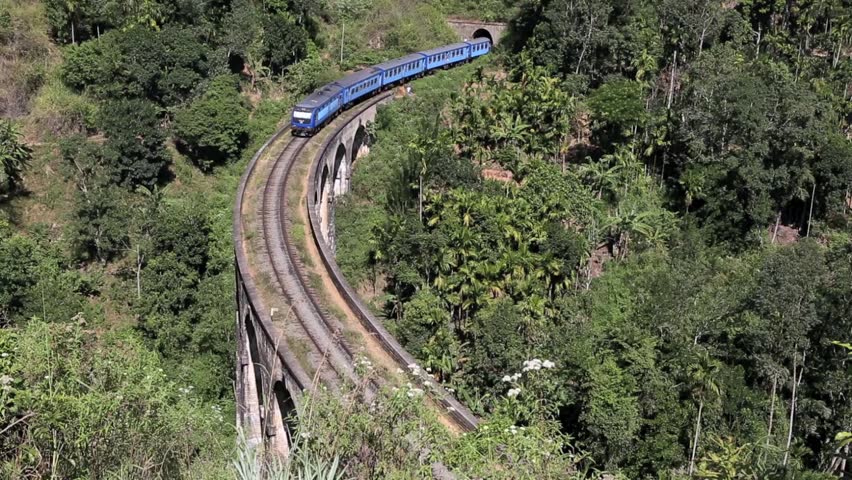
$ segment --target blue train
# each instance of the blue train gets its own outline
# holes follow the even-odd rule
[[[298,103],[293,110],[291,124],[293,134],[299,136],[312,136],[334,117],[360,100],[373,95],[378,92],[422,76],[436,69],[445,68],[468,61],[489,53],[492,47],[491,43],[486,37],[445,46],[412,54],[367,68],[361,70],[322,87]]]

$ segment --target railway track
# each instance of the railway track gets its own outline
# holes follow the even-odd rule
[[[301,273],[305,268],[294,253],[295,246],[287,233],[292,224],[287,215],[287,197],[285,190],[294,161],[303,150],[309,140],[304,138],[289,138],[284,149],[275,162],[263,190],[262,205],[262,225],[269,262],[279,287],[286,297],[292,309],[295,322],[287,322],[282,326],[284,335],[290,340],[298,339],[308,346],[309,363],[317,368],[317,375],[323,380],[323,384],[336,387],[343,378],[354,380],[353,359],[351,351],[345,345],[336,343],[334,329],[315,303],[314,296],[307,288]]]
[[[300,209],[306,209],[308,187],[294,200],[289,189],[299,188],[295,182],[304,180],[295,176],[294,166],[304,161],[312,140],[280,132],[263,148],[283,145],[282,149],[271,158],[269,167],[258,172],[253,161],[243,181],[243,186],[253,182],[260,195],[255,201],[255,212],[239,209],[241,236],[253,227],[262,237],[254,242],[253,266],[265,281],[253,282],[264,284],[265,299],[255,308],[269,308],[274,328],[285,343],[285,350],[297,351],[296,359],[304,372],[297,380],[297,387],[306,390],[318,383],[337,391],[344,381],[357,385],[364,381],[356,372],[357,350],[345,333],[353,333],[352,321],[356,322],[364,342],[374,342],[383,353],[385,366],[406,369],[406,360],[398,355],[401,348],[396,341],[376,334],[375,329],[365,324],[363,306],[347,300],[348,312],[333,314],[326,307],[323,295],[314,287],[311,269],[303,260],[304,250],[313,248],[297,242],[310,242],[317,237],[310,231],[311,223],[299,218]],[[470,430],[476,423],[475,418],[442,388],[429,399],[443,424],[456,431]],[[364,389],[366,400],[371,400],[388,379],[379,374],[367,382]],[[383,94],[351,109],[346,115],[353,118],[391,94]],[[322,273],[331,277],[335,284],[345,283],[336,269],[326,269]],[[241,188],[238,205],[250,204],[245,198],[251,194],[251,188]],[[242,216],[254,213],[254,222],[244,222]],[[309,261],[322,265],[329,260],[313,258]],[[296,238],[297,227],[304,228],[302,238]],[[413,361],[406,352],[408,362]],[[238,252],[238,262],[243,261]],[[343,323],[349,318],[349,326]]]

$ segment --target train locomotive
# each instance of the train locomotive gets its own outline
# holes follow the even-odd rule
[[[322,87],[295,105],[291,119],[291,128],[294,136],[312,136],[337,115],[359,101],[389,88],[423,76],[437,69],[447,68],[490,53],[492,46],[488,38],[479,38],[471,41],[466,41],[407,55],[403,57],[360,70]]]

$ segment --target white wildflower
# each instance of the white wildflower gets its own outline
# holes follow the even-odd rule
[[[512,388],[507,392],[507,396],[511,398],[517,397],[521,392],[520,388]]]
[[[509,383],[513,381],[513,377],[508,375],[506,375],[502,378],[502,382]]]
[[[542,363],[542,367],[546,369],[551,369],[555,367],[555,363],[549,360],[544,360]]]
[[[531,371],[535,370],[536,371],[541,369],[543,365],[540,359],[534,358],[536,359],[528,360],[523,362],[523,372]]]

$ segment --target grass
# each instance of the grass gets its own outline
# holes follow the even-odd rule
[[[303,341],[292,336],[286,338],[287,345],[291,351],[296,357],[302,367],[308,375],[314,375],[316,371],[316,366],[312,364],[310,357],[310,347]]]
[[[290,229],[291,238],[297,249],[300,258],[305,266],[310,268],[314,267],[313,259],[309,255],[307,249],[305,227],[303,224],[294,222]]]

